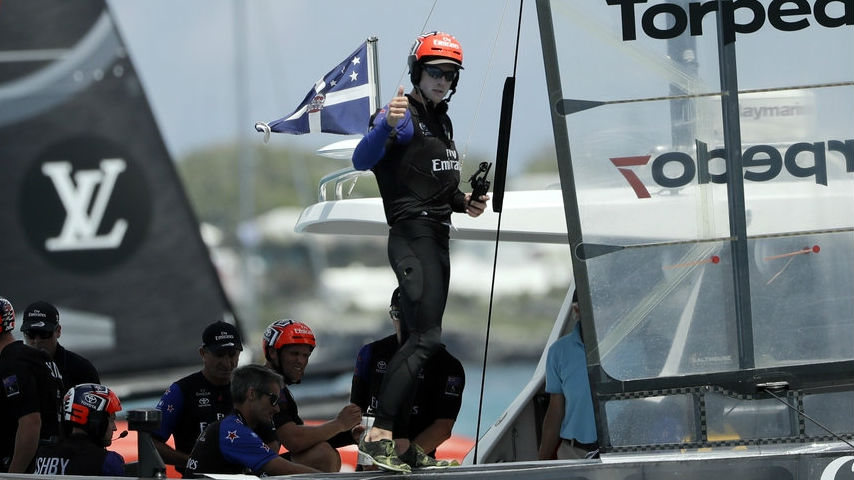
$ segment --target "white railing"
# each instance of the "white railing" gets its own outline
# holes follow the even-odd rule
[[[359,177],[369,173],[369,171],[362,171],[356,170],[351,167],[347,167],[322,177],[319,183],[318,190],[318,201],[322,202],[330,200],[327,192],[330,185],[334,188],[334,196],[331,200],[341,200],[349,197],[355,187]]]

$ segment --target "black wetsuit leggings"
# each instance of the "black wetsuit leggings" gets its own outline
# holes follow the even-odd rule
[[[389,260],[398,280],[401,292],[402,332],[405,340],[390,361],[379,391],[375,426],[388,430],[405,431],[408,425],[409,412],[417,374],[427,359],[441,347],[441,324],[447,298],[450,273],[449,248],[449,226],[431,219],[419,218],[398,221],[391,228],[388,241]]]

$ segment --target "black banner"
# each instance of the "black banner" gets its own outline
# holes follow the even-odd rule
[[[14,304],[19,318],[28,304],[41,299],[57,305],[63,330],[60,343],[92,360],[102,375],[111,376],[201,363],[197,351],[204,325],[234,315],[200,236],[198,225],[126,49],[103,0],[0,0],[0,164],[2,168],[0,200],[0,293]]]

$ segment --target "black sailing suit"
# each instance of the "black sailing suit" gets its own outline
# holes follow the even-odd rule
[[[380,400],[374,426],[392,431],[397,416],[408,414],[416,376],[427,359],[440,348],[441,324],[448,293],[450,273],[449,250],[449,233],[451,212],[465,212],[465,194],[459,190],[460,176],[460,163],[454,143],[452,126],[444,101],[436,107],[425,106],[409,95],[409,110],[394,129],[386,121],[387,107],[379,112],[372,121],[373,128],[362,140],[354,152],[353,167],[362,170],[370,168],[376,176],[389,228],[388,256],[401,288],[401,303],[404,343],[391,360],[379,391]]]

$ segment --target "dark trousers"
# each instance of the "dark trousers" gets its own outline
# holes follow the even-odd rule
[[[441,346],[441,323],[447,299],[450,274],[449,247],[449,227],[437,221],[419,218],[399,221],[389,230],[388,251],[390,263],[396,275],[401,291],[401,304],[403,343],[391,360],[379,390],[375,426],[388,430],[406,431],[416,376],[425,362]]]

